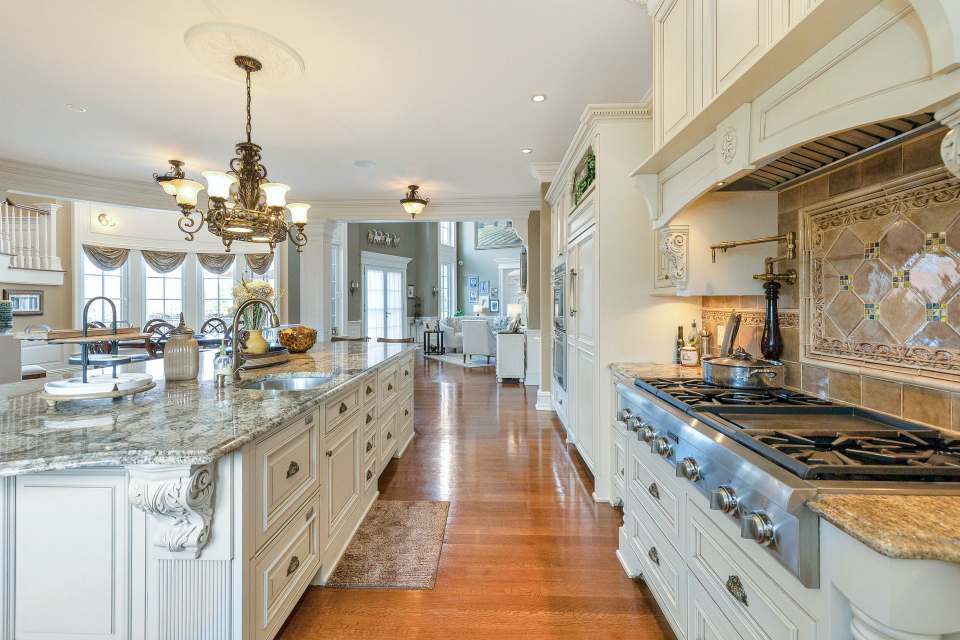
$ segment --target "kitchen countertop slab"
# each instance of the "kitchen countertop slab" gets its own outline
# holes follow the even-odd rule
[[[702,376],[701,366],[690,367],[673,364],[662,364],[638,362],[616,362],[610,364],[610,368],[615,372],[630,378],[653,378],[657,377],[672,378],[696,378]]]
[[[901,495],[822,494],[807,502],[807,506],[816,514],[875,551],[890,558],[935,560],[960,563],[960,496]]]
[[[53,409],[35,392],[24,394],[21,385],[0,385],[0,475],[91,466],[115,466],[161,464],[191,465],[207,464],[278,427],[283,426],[373,368],[414,349],[412,345],[342,342],[318,344],[309,354],[292,355],[288,363],[242,373],[244,381],[272,374],[332,374],[331,382],[315,389],[292,392],[246,390],[229,384],[224,390],[215,388],[212,363],[216,352],[202,352],[199,380],[164,383],[162,359],[119,369],[153,374],[157,385],[154,389],[120,401],[98,400],[59,402]]]

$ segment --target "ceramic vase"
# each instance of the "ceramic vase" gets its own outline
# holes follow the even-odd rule
[[[246,345],[244,352],[249,354],[258,355],[266,353],[269,349],[269,345],[264,338],[261,330],[257,329],[258,330],[249,330],[246,341]]]

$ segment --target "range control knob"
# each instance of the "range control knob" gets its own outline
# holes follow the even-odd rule
[[[691,457],[687,457],[676,463],[676,476],[681,477],[694,482],[702,478],[701,470],[699,465],[695,459]]]
[[[658,435],[651,425],[647,424],[643,425],[638,432],[638,438],[644,442],[651,443]]]
[[[774,526],[771,519],[764,512],[756,511],[745,515],[741,521],[741,537],[747,539],[752,539],[756,542],[762,545],[767,545],[774,541],[775,533]]]
[[[673,452],[673,448],[668,438],[664,436],[658,436],[651,442],[651,451],[654,453],[659,455],[664,458],[669,458]]]
[[[625,420],[626,427],[627,429],[635,432],[639,430],[643,424],[641,419],[636,417],[630,417]]]
[[[734,489],[730,486],[722,485],[711,491],[710,502],[710,508],[714,510],[718,510],[724,513],[731,513],[737,509],[739,499]]]
[[[623,408],[619,413],[619,417],[620,421],[624,421],[625,422],[633,416],[632,410],[629,408]]]

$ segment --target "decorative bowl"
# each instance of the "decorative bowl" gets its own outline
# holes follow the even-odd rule
[[[303,325],[294,325],[279,329],[279,338],[280,344],[287,348],[292,353],[303,353],[307,351],[315,345],[318,332],[314,329]]]

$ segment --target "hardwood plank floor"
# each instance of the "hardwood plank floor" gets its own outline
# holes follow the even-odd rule
[[[534,410],[536,388],[512,384],[498,385],[491,369],[467,369],[418,357],[415,397],[416,437],[401,460],[393,460],[380,478],[381,500],[447,500],[450,507],[436,586],[433,590],[311,589],[304,596],[279,638],[283,640],[308,640],[326,638],[525,638],[625,638],[648,640],[674,637],[645,586],[626,577],[615,557],[620,512],[591,499],[592,480],[580,458],[565,444],[562,427],[553,414]]]

